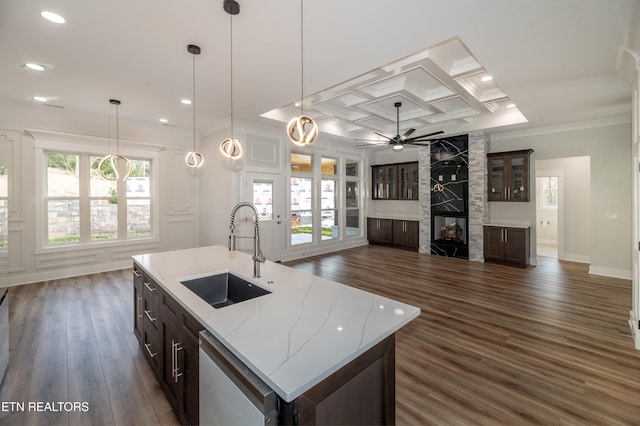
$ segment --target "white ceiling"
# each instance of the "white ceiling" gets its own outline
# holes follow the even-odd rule
[[[395,135],[395,101],[402,100],[401,129],[418,128],[414,136],[441,129],[450,134],[485,128],[492,132],[606,119],[631,119],[631,85],[621,77],[617,69],[623,55],[620,50],[638,26],[637,0],[375,0],[305,0],[304,5],[304,82],[305,106],[321,125],[321,129],[350,138],[370,138],[372,130]],[[70,115],[84,113],[109,115],[109,98],[121,99],[120,118],[133,122],[158,124],[158,118],[168,118],[170,126],[192,129],[192,107],[180,104],[180,99],[192,96],[192,56],[185,47],[191,43],[201,46],[202,54],[196,57],[196,126],[204,135],[230,126],[230,22],[233,18],[233,102],[235,119],[284,126],[263,114],[285,121],[299,110],[292,105],[301,99],[300,2],[296,0],[239,0],[241,12],[232,18],[222,10],[223,0],[113,0],[98,2],[82,0],[0,0],[0,98],[4,105],[18,105],[22,108],[49,108]],[[67,24],[55,25],[40,17],[41,10],[50,10],[65,16]],[[36,72],[18,67],[26,61],[53,65],[48,71]],[[48,107],[30,99],[36,95],[49,97]],[[487,86],[477,80],[486,73],[494,77]],[[505,104],[513,102],[518,107],[506,112]]]

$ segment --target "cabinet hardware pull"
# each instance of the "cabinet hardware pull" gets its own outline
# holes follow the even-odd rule
[[[158,318],[156,317],[157,318],[152,318],[150,314],[151,311],[149,310],[144,310],[144,312],[147,316],[150,321],[153,322]]]
[[[140,319],[142,316],[143,315],[139,313],[141,312],[140,305],[141,300],[142,302],[142,297],[138,295],[137,298],[137,315]]]
[[[152,292],[156,291],[158,289],[156,288],[151,287],[149,282],[144,282],[144,285]]]
[[[140,278],[141,276],[142,278],[142,274],[136,270],[134,270],[133,273],[135,276],[136,277]]]
[[[504,241],[505,243],[508,242],[508,231],[506,228],[504,231],[505,237]]]
[[[178,364],[178,354],[177,352],[183,349],[180,345],[180,342],[175,342],[177,341],[172,340],[172,378],[173,376],[176,384],[178,381],[178,377],[182,376],[184,374],[182,373],[178,373],[179,369]]]
[[[157,353],[153,353],[150,349],[150,344],[145,343],[144,346],[147,351],[152,359],[154,357],[158,354]]]

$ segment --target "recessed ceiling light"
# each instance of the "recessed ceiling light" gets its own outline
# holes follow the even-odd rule
[[[33,98],[32,99],[39,102],[46,102],[48,99],[46,97],[38,96],[33,96]]]
[[[42,11],[41,14],[42,17],[50,21],[55,23],[62,24],[66,22],[64,18],[61,16],[55,13],[48,11]]]
[[[485,76],[484,75],[481,79],[481,81],[485,82],[490,81],[494,78],[493,77],[489,75]]]
[[[511,103],[507,105],[506,108],[514,108],[516,105],[512,103]]]
[[[160,122],[164,124],[164,123],[168,123],[168,120],[165,118],[160,118],[159,121]]]
[[[46,69],[46,66],[41,64],[31,63],[27,63],[23,66],[29,69],[38,71],[42,71]]]
[[[187,105],[191,105],[192,103],[192,101],[188,99],[183,99],[182,98],[181,103]]]

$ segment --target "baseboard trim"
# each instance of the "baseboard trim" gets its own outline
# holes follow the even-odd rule
[[[53,269],[41,272],[24,274],[11,276],[8,279],[8,286],[14,286],[58,279],[63,279],[78,276],[124,269],[132,267],[133,263],[132,258],[122,260],[113,262],[69,267],[57,270]]]
[[[605,276],[615,278],[626,279],[631,280],[631,270],[624,270],[611,268],[601,267],[590,265],[589,268],[589,274]]]
[[[282,258],[282,262],[290,261],[312,256],[325,254],[341,250],[353,248],[368,245],[368,241],[365,239],[359,239],[348,243],[342,243],[338,245],[322,246],[323,247],[315,246],[311,246],[305,247],[299,251],[286,253],[283,253]]]
[[[630,315],[629,324],[632,336],[634,341],[635,347],[636,350],[640,350],[640,332],[639,323],[637,318],[635,318],[633,311],[630,311]]]

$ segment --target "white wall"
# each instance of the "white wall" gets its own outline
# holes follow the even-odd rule
[[[158,124],[157,126],[120,120],[120,130],[121,150],[134,146],[154,145],[158,168],[152,172],[158,174],[156,223],[158,231],[157,239],[98,244],[78,249],[71,246],[61,248],[38,250],[36,230],[38,222],[45,219],[36,216],[37,203],[41,202],[36,196],[36,171],[35,140],[24,130],[31,129],[60,133],[56,136],[64,139],[66,133],[71,139],[86,138],[94,142],[104,141],[105,150],[108,144],[108,122],[104,122],[104,115],[96,115],[30,104],[0,102],[0,141],[3,162],[10,168],[10,179],[9,252],[6,262],[9,276],[7,281],[11,285],[66,277],[127,267],[131,265],[131,255],[140,253],[169,250],[195,246],[197,242],[197,216],[196,181],[184,164],[184,156],[191,146],[193,139],[192,132]],[[105,110],[109,106],[105,99]]]
[[[533,148],[532,161],[566,157],[585,156],[590,158],[591,170],[590,182],[584,184],[591,187],[591,198],[588,212],[591,218],[591,229],[580,229],[575,232],[589,233],[590,273],[627,278],[631,276],[631,210],[631,123],[600,123],[589,123],[564,130],[559,128],[497,134],[492,135],[490,152],[497,152]],[[535,212],[535,203],[495,203],[490,203],[490,217],[492,221],[503,220],[529,220],[532,224],[532,233],[536,233]],[[564,218],[567,226],[580,220],[581,211]],[[535,257],[535,238],[531,238],[532,242],[531,253]],[[615,214],[615,220],[606,219]],[[535,177],[532,170],[531,177]]]

